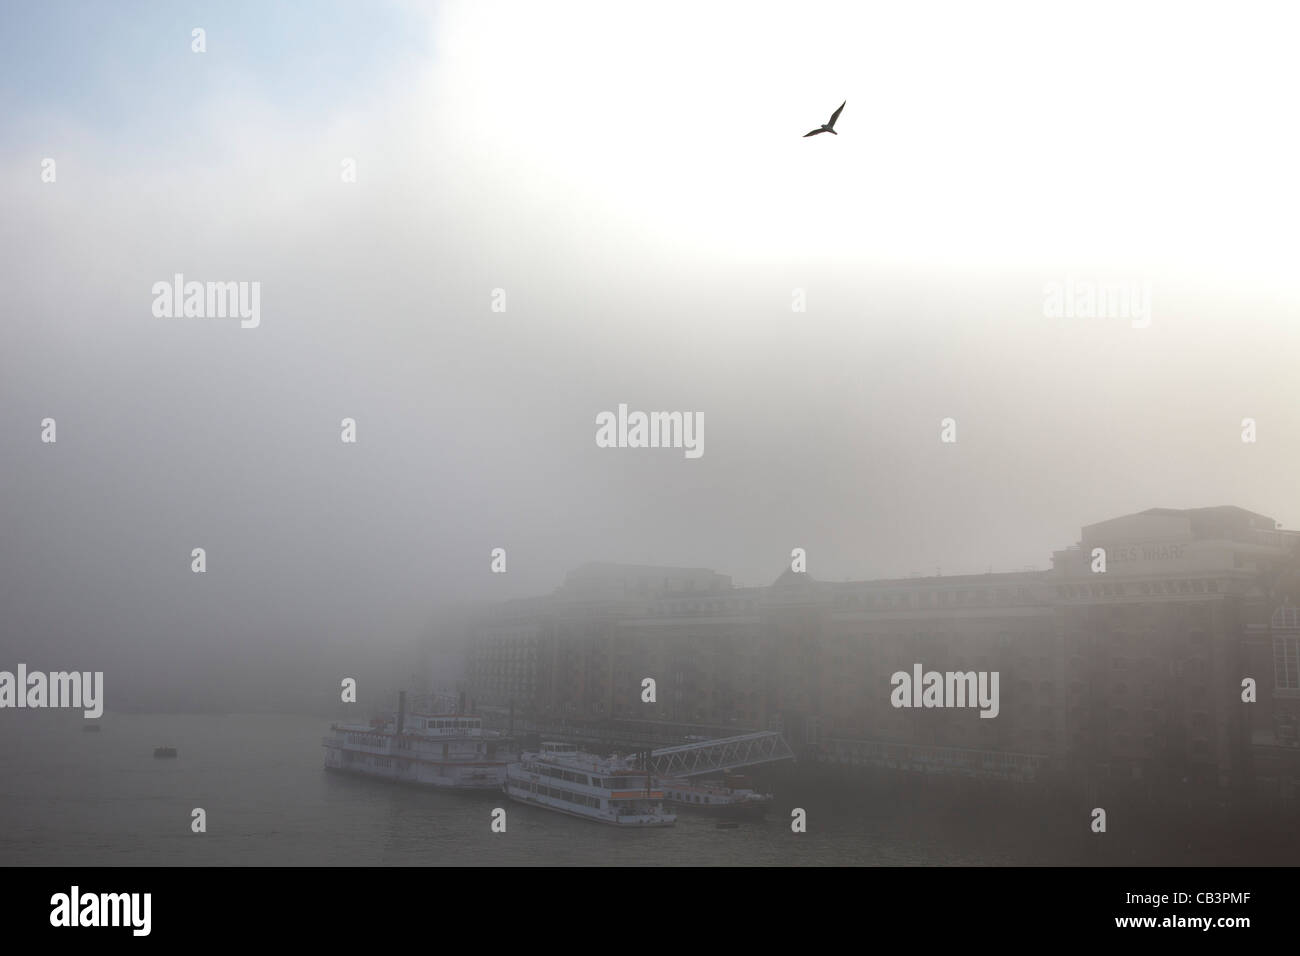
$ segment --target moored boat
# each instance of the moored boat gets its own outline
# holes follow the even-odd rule
[[[401,693],[396,717],[375,719],[368,724],[334,724],[324,740],[326,769],[379,777],[390,780],[447,789],[490,790],[501,788],[508,764],[519,757],[512,740],[493,731],[483,730],[481,717],[468,713],[405,713],[405,695]]]
[[[657,827],[674,825],[677,816],[664,810],[664,793],[649,773],[636,767],[632,759],[624,757],[605,757],[584,753],[560,743],[544,742],[540,752],[525,753],[519,763],[512,764],[507,770],[505,792],[511,800],[590,820],[620,827]]]
[[[759,793],[748,786],[748,780],[741,775],[728,772],[719,780],[696,780],[684,778],[662,778],[660,782],[667,800],[670,804],[694,811],[736,819],[761,819],[774,798],[769,794]]]

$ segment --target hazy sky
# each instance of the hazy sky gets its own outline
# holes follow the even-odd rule
[[[1146,508],[1237,504],[1299,527],[1300,420],[1295,92],[1300,84],[1287,5],[1077,4],[743,5],[562,3],[306,4],[9,4],[0,15],[0,236],[5,299],[0,335],[0,648],[67,667],[84,647],[124,668],[279,666],[302,649],[378,641],[436,629],[439,602],[543,593],[588,559],[707,566],[754,585],[775,579],[795,545],[808,549],[810,574],[828,579],[1041,568],[1088,523]],[[153,316],[151,286],[178,273],[190,280],[261,282],[261,323]],[[618,407],[703,413],[705,451],[596,448],[595,415]],[[1150,284],[1150,327],[1115,318],[1048,318],[1045,287],[1064,280]],[[835,136],[802,137],[847,99]],[[507,549],[508,573],[488,573],[494,547]],[[192,548],[207,549],[208,573],[190,573]],[[340,442],[342,418],[357,419],[358,443]],[[40,442],[42,418],[57,419],[57,444]],[[957,443],[939,442],[942,418],[957,420]],[[1244,417],[1257,420],[1258,442],[1240,441]],[[206,29],[206,53],[191,52],[192,28]],[[41,182],[42,159],[56,160],[57,181]],[[342,182],[343,159],[356,160],[357,182]],[[490,310],[495,288],[506,290],[507,311]]]

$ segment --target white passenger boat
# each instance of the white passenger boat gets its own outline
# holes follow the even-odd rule
[[[507,769],[505,791],[512,800],[619,827],[653,827],[674,825],[676,816],[663,810],[664,792],[647,772],[636,768],[631,758],[605,758],[580,752],[565,745],[546,742],[540,752],[525,753],[521,762],[513,764]]]
[[[405,713],[405,694],[401,694],[396,718],[378,720],[369,724],[334,724],[324,740],[325,768],[440,788],[472,790],[499,790],[504,783],[507,765],[520,758],[512,740],[493,731],[483,730],[481,717],[465,713]]]

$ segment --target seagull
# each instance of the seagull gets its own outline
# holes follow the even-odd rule
[[[846,100],[831,116],[828,122],[820,127],[804,135],[805,138],[825,132],[829,132],[835,135],[838,135],[833,128],[838,118],[846,103]]]

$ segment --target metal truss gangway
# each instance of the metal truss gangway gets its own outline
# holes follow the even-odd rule
[[[714,739],[654,750],[650,755],[650,769],[657,775],[673,777],[686,777],[794,758],[793,752],[779,732],[766,731],[731,737]]]

